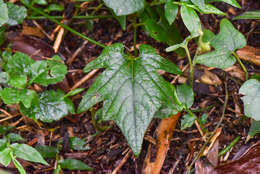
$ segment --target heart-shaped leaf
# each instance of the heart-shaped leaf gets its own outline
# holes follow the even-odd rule
[[[260,109],[259,105],[260,101],[260,83],[259,81],[255,79],[252,79],[247,81],[240,87],[239,93],[244,95],[242,98],[244,105],[244,112],[246,116],[254,118],[256,121],[260,121]]]
[[[96,59],[88,64],[84,69],[85,73],[93,69],[102,68],[106,68],[106,70],[101,74],[87,91],[79,105],[78,111],[82,112],[87,110],[95,104],[101,101],[104,101],[102,110],[101,111],[101,116],[103,120],[114,120],[122,131],[134,153],[137,156],[140,152],[145,132],[156,112],[164,105],[168,106],[173,105],[175,99],[171,85],[160,76],[155,70],[161,69],[168,72],[177,74],[182,73],[177,66],[158,55],[152,47],[147,45],[141,45],[139,48],[140,56],[136,58],[133,58],[123,53],[123,44],[113,44],[103,50],[102,54]]]

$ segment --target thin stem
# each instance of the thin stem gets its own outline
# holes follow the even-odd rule
[[[245,80],[248,80],[248,74],[247,70],[239,57],[235,52],[232,52],[232,53],[236,58],[239,63],[245,74]]]
[[[225,154],[238,142],[241,137],[242,136],[237,136],[227,147],[220,151],[218,155],[219,157],[224,155]]]
[[[134,51],[136,57],[137,55],[137,49],[136,45],[137,33],[136,17],[136,15],[134,15],[133,27],[134,33],[133,39]]]
[[[88,40],[88,41],[101,47],[104,48],[107,46],[103,44],[92,39],[88,37],[83,34],[80,33],[66,25],[61,23],[61,22],[53,18],[47,14],[36,8],[35,8],[32,6],[28,4],[27,4],[23,1],[21,1],[23,4],[24,5],[30,9],[31,9],[37,13],[41,14],[41,15],[46,17],[47,18],[51,21],[59,25],[65,29],[78,36],[86,40]]]
[[[92,15],[94,15],[98,10],[102,8],[104,4],[102,3],[100,4],[95,8],[91,14]]]
[[[227,105],[228,99],[228,93],[227,84],[225,81],[224,85],[225,83],[225,98],[222,114],[220,120],[216,126],[214,130],[210,136],[204,144],[201,149],[192,162],[187,168],[186,174],[189,174],[190,171],[192,166],[194,165],[197,160],[202,154],[206,147],[206,146],[214,135],[214,134],[220,126],[222,123],[224,118]]]
[[[188,58],[190,70],[190,85],[193,89],[193,71],[194,73],[193,67],[194,69],[193,65],[190,53],[188,49],[188,48],[187,44],[184,48]]]
[[[111,18],[114,16],[110,15],[99,15],[95,16],[72,16],[72,19],[100,19],[107,18]],[[27,19],[32,20],[49,19],[45,16],[28,16]],[[65,17],[61,16],[52,16],[53,19],[62,19]]]

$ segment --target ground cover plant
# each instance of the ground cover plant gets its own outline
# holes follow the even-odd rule
[[[241,172],[241,168],[236,168],[236,164],[246,158],[248,162],[243,163],[247,167],[251,165],[250,160],[257,161],[260,155],[251,150],[259,147],[258,139],[260,130],[259,101],[260,103],[259,60],[259,37],[255,36],[259,27],[259,11],[260,5],[253,1],[219,0],[146,0],[93,0],[61,1],[32,0],[10,1],[0,0],[0,43],[1,47],[0,86],[0,158],[0,172],[39,173],[70,173],[74,170],[89,173],[198,173],[208,172],[223,173],[226,167],[235,172]],[[245,145],[249,147],[247,151],[238,149]],[[257,171],[259,165],[255,165],[250,171]],[[232,162],[224,163],[227,159],[231,160],[233,156]],[[236,154],[242,154],[235,158]],[[25,161],[39,163],[34,164]]]

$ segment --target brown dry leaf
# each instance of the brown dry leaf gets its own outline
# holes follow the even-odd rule
[[[239,67],[235,65],[232,65],[234,66],[227,68],[223,70],[227,72],[233,77],[235,77],[243,81],[245,81],[245,76],[243,70]]]
[[[199,80],[201,80],[199,81],[205,84],[212,85],[218,85],[222,84],[222,82],[217,75],[207,70],[205,70],[202,76],[201,76]]]
[[[44,36],[44,35],[39,28],[35,27],[32,27],[24,25],[23,26],[21,34],[22,35],[34,36],[38,37],[42,39]]]
[[[203,159],[199,160],[196,164],[196,174],[256,174],[260,173],[260,142],[258,142],[250,147],[239,159],[220,165],[215,168],[210,164],[209,164],[207,160]]]
[[[156,157],[154,162],[150,163],[150,158],[146,159],[146,161],[147,167],[146,165],[143,171],[143,174],[159,174],[163,165],[167,152],[169,148],[170,142],[171,136],[172,138],[173,131],[175,128],[181,114],[182,113],[178,113],[178,114],[172,116],[166,119],[162,119],[158,128],[157,129],[157,136],[158,140],[157,147],[157,152]],[[149,157],[150,155],[150,153],[146,155]],[[148,163],[147,161],[148,159]]]
[[[245,46],[245,47],[240,49],[236,52],[237,54],[240,58],[241,59],[247,61],[248,61],[257,65],[260,66],[260,50],[251,46]]]

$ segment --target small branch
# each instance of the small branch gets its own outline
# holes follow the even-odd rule
[[[88,41],[101,47],[104,48],[107,46],[103,44],[92,39],[88,37],[83,34],[80,33],[66,25],[61,23],[61,22],[55,19],[51,16],[36,8],[35,8],[32,6],[28,4],[27,4],[23,1],[21,1],[23,5],[29,8],[30,9],[31,9],[37,13],[42,15],[43,16],[44,16],[50,20],[51,21],[59,25],[65,29],[78,36],[86,40],[88,40]]]

